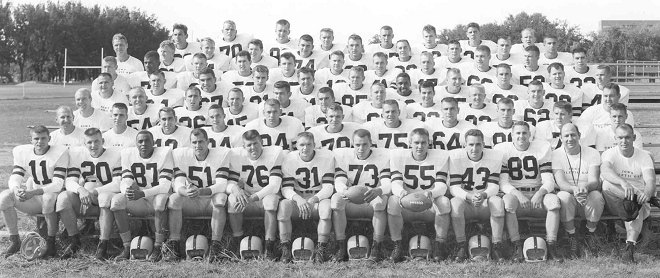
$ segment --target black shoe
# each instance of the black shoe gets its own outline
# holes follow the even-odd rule
[[[47,251],[46,252],[44,256],[44,258],[54,257],[58,256],[57,255],[56,241],[55,236],[48,236],[46,240]]]
[[[446,243],[435,241],[434,244],[434,255],[433,259],[435,262],[439,262],[447,259],[449,255],[449,253],[447,250]]]
[[[291,263],[292,261],[291,244],[289,241],[284,241],[286,242],[281,242],[280,245],[281,256],[280,261],[284,263]]]
[[[336,240],[337,250],[335,254],[333,255],[332,260],[335,262],[343,262],[348,261],[347,246],[346,240]]]
[[[627,263],[635,263],[634,256],[635,246],[636,245],[632,242],[627,241],[625,250],[622,256],[622,260]]]
[[[80,234],[77,234],[72,236],[72,242],[65,248],[64,252],[60,257],[60,259],[68,259],[72,257],[79,250],[81,245],[80,238]]]
[[[403,252],[402,241],[400,240],[396,240],[398,241],[394,241],[394,248],[391,254],[390,259],[392,261],[396,263],[402,261],[402,256]]]
[[[459,242],[461,243],[456,243],[460,245],[459,248],[459,250],[454,258],[454,261],[461,262],[466,260],[468,256],[467,247],[467,243],[465,242]]]
[[[511,259],[515,262],[520,262],[524,261],[523,250],[523,245],[521,241],[520,240],[517,240],[512,242],[513,246],[514,244],[514,253]]]
[[[178,240],[170,240],[165,244],[163,245],[162,256],[163,261],[168,262],[177,261],[181,259],[180,245]]]
[[[265,243],[265,248],[264,257],[266,260],[273,261],[276,259],[275,252],[275,241],[271,240],[266,240]]]
[[[19,235],[11,235],[9,239],[11,243],[9,247],[2,252],[2,257],[6,258],[20,251],[21,244],[20,240]]]
[[[314,262],[321,263],[327,261],[327,257],[329,252],[329,244],[327,243],[318,242],[315,252],[314,258]]]
[[[491,255],[491,259],[496,262],[504,262],[504,258],[502,254],[502,244],[500,243],[496,243],[492,245]]]
[[[652,196],[651,198],[650,196],[649,203],[653,206],[654,206],[658,208],[660,208],[660,198],[656,197],[657,196]]]
[[[79,234],[84,235],[92,235],[95,233],[96,229],[95,224],[95,220],[91,219],[85,219],[84,222],[83,226],[79,229]]]
[[[370,252],[369,256],[369,260],[374,261],[372,262],[377,262],[382,260],[382,252],[381,247],[382,247],[380,242],[373,241]]]
[[[572,234],[568,234],[568,240],[570,249],[569,258],[574,259],[579,258],[580,256],[580,243],[577,237],[576,233]]]
[[[122,251],[119,255],[114,258],[116,260],[126,260],[130,259],[130,245],[127,246],[125,245]]]
[[[95,254],[95,258],[98,260],[105,260],[107,255],[107,250],[108,240],[100,240]]]
[[[148,255],[147,260],[151,262],[157,262],[161,260],[163,256],[162,253],[163,245],[154,245],[152,252]]]
[[[208,256],[210,262],[211,262],[219,261],[227,257],[223,254],[223,247],[221,242],[217,240],[213,240],[211,241],[210,250]]]
[[[242,236],[237,236],[239,237],[233,237],[231,238],[229,244],[228,242],[227,251],[228,255],[232,256],[232,255],[236,258],[240,258],[240,243],[242,239]]]
[[[556,242],[548,242],[547,247],[548,256],[556,262],[563,262],[564,259],[562,255],[557,251],[556,246]]]
[[[597,256],[598,254],[598,244],[599,240],[596,236],[595,232],[589,232],[587,231],[585,235],[584,241],[586,248],[587,252],[592,256]]]

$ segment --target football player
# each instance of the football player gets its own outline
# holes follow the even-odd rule
[[[535,30],[531,28],[527,28],[521,31],[521,43],[516,44],[511,47],[511,49],[510,53],[516,55],[521,54],[519,55],[524,55],[524,53],[529,46],[535,46],[539,49],[543,47],[543,43],[536,43],[536,41]]]
[[[174,23],[172,30],[171,38],[175,45],[175,52],[174,57],[184,58],[189,55],[192,55],[198,52],[198,49],[200,49],[199,44],[195,42],[187,42],[188,36],[188,28],[185,24]]]
[[[653,161],[649,153],[633,145],[636,138],[632,126],[628,124],[622,124],[616,128],[616,138],[620,145],[604,152],[601,157],[602,163],[600,168],[603,181],[602,187],[606,205],[609,211],[615,215],[630,217],[631,216],[626,210],[625,202],[637,202],[640,207],[638,216],[632,220],[624,218],[626,230],[626,248],[622,257],[624,261],[632,263],[634,259],[635,246],[645,221],[650,213],[649,201],[654,200],[653,204],[657,207],[656,186],[656,177],[654,171]]]
[[[174,109],[170,107],[163,107],[158,112],[158,118],[159,122],[158,125],[148,129],[153,137],[154,142],[153,142],[156,147],[170,147],[171,149],[175,149],[179,147],[188,147],[190,144],[190,136],[189,136],[191,129],[185,126],[179,126],[177,117]]]
[[[60,145],[68,147],[83,146],[84,144],[84,129],[76,127],[73,123],[74,121],[74,114],[72,110],[69,106],[60,106],[56,111],[56,115],[55,122],[58,124],[59,128],[55,130],[50,133],[50,145]]]
[[[134,72],[144,71],[144,68],[140,60],[128,54],[128,42],[126,37],[120,33],[118,33],[113,35],[112,39],[112,43],[113,49],[117,58],[117,74],[124,76],[126,78]]]
[[[252,36],[244,33],[238,34],[235,21],[230,20],[226,20],[223,24],[222,34],[222,38],[218,40],[217,45],[219,50],[222,55],[232,58],[235,58],[240,51],[247,50],[249,42],[252,40]]]
[[[357,129],[353,135],[353,148],[339,148],[334,150],[336,158],[335,191],[331,199],[332,216],[335,238],[339,247],[333,258],[336,261],[344,261],[348,259],[346,247],[346,237],[347,215],[361,214],[362,211],[368,211],[370,206],[373,211],[372,222],[373,230],[373,242],[369,258],[374,261],[380,261],[383,256],[383,242],[387,224],[387,215],[386,208],[390,191],[390,155],[388,150],[372,148],[371,134],[366,129]],[[347,188],[355,186],[363,186],[367,188],[364,197],[365,203],[361,205],[350,202],[344,194]]]
[[[276,22],[276,27],[275,31],[276,37],[274,42],[273,40],[271,47],[266,47],[265,50],[267,50],[268,54],[269,55],[280,61],[280,55],[286,50],[295,49],[298,44],[296,41],[290,39],[289,35],[290,33],[290,22],[284,19],[281,19]]]
[[[525,86],[529,85],[531,81],[536,80],[541,82],[545,82],[548,78],[548,73],[547,66],[541,65],[538,63],[540,54],[540,51],[538,47],[532,45],[524,49],[523,56],[523,64],[514,65],[511,70],[512,72],[512,83]]]
[[[505,193],[503,197],[506,213],[506,225],[511,241],[515,247],[514,261],[520,261],[524,257],[518,229],[518,217],[531,216],[541,217],[545,216],[546,220],[545,225],[548,256],[556,261],[563,260],[562,256],[557,252],[556,247],[560,218],[560,202],[558,197],[553,193],[555,185],[551,167],[552,153],[549,142],[541,140],[529,141],[533,137],[528,123],[520,121],[515,121],[512,128],[512,142],[506,142],[493,147],[503,153],[500,187],[501,191]]]
[[[299,98],[303,99],[312,105],[316,105],[316,96],[319,90],[322,86],[315,85],[315,81],[314,72],[311,68],[303,67],[297,70],[298,81],[300,85],[291,88],[293,98]]]
[[[209,148],[209,139],[205,130],[197,128],[192,130],[189,135],[191,143],[190,147],[178,148],[172,152],[174,167],[174,181],[172,186],[173,193],[169,196],[168,209],[169,238],[167,245],[173,252],[164,253],[164,261],[178,260],[180,256],[179,244],[184,216],[211,216],[211,232],[212,236],[210,256],[212,259],[224,250],[219,242],[222,238],[225,224],[227,219],[226,211],[227,197],[226,193],[229,174],[229,162],[232,158],[230,149],[222,147]]]
[[[84,146],[71,148],[69,152],[70,156],[67,175],[65,183],[66,190],[60,193],[57,200],[56,209],[59,213],[69,235],[73,237],[73,241],[65,251],[62,257],[67,258],[73,255],[80,247],[80,236],[78,232],[76,215],[99,216],[100,235],[98,247],[95,255],[96,259],[102,260],[106,258],[108,242],[114,222],[114,216],[110,209],[110,204],[113,196],[120,192],[119,185],[121,181],[121,148],[115,147],[104,148],[104,139],[100,130],[96,128],[91,128],[84,131]]]
[[[371,70],[365,71],[365,84],[372,84],[376,82],[382,83],[388,87],[395,82],[396,77],[403,72],[398,68],[388,68],[388,55],[382,52],[377,52],[373,54],[373,65]]]
[[[539,63],[541,65],[549,65],[556,62],[560,63],[566,67],[571,66],[573,58],[571,54],[566,52],[558,52],[559,42],[557,36],[553,35],[546,35],[543,41],[545,52],[540,56]]]
[[[199,75],[199,89],[201,89],[201,98],[202,103],[218,104],[224,107],[228,106],[227,105],[226,100],[227,93],[230,89],[234,87],[231,83],[225,82],[223,81],[217,82],[217,78],[216,71],[208,68],[201,71]]]
[[[470,68],[474,66],[474,61],[470,57],[464,56],[462,50],[460,42],[457,40],[450,40],[447,46],[448,50],[446,56],[438,57],[435,62],[438,68],[443,69],[458,68],[463,72]]]
[[[434,102],[435,92],[435,83],[431,81],[424,81],[420,86],[420,102],[411,103],[406,106],[406,118],[411,119],[417,119],[425,122],[427,118],[441,118],[442,109],[439,103]]]
[[[99,86],[99,90],[94,92],[92,95],[91,106],[101,112],[104,112],[107,116],[110,112],[110,109],[114,103],[121,103],[128,104],[125,92],[115,91],[113,87],[114,81],[109,73],[100,73],[97,78]]]
[[[277,68],[279,61],[277,58],[266,55],[263,54],[264,46],[262,41],[258,39],[253,39],[248,43],[248,47],[247,49],[251,56],[251,63],[252,61],[251,67],[255,68],[254,67],[258,65],[262,65],[268,68]],[[236,65],[232,65],[232,69],[236,69]]]
[[[497,41],[497,50],[496,54],[492,56],[492,65],[506,64],[512,66],[520,63],[519,58],[511,54],[512,42],[509,36],[504,35],[499,37]]]
[[[564,66],[560,63],[555,62],[548,66],[549,86],[546,90],[545,97],[547,99],[554,103],[559,100],[565,100],[571,103],[573,110],[573,117],[578,118],[582,112],[583,94],[582,90],[571,84],[566,84],[564,81],[565,77],[564,70]]]
[[[127,95],[131,88],[130,83],[128,79],[131,75],[120,75],[117,73],[118,67],[118,63],[117,58],[111,56],[107,56],[103,58],[101,68],[101,72],[105,72],[110,74],[113,79],[113,89],[116,91],[121,92],[125,95]],[[91,91],[98,91],[99,87],[98,80],[94,79],[93,83],[92,81]]]
[[[367,100],[370,90],[370,86],[364,85],[365,78],[364,69],[361,67],[353,67],[349,70],[348,79],[348,83],[342,83],[334,84],[333,89],[338,100],[340,104],[352,107],[357,104],[361,101]]]
[[[135,139],[137,135],[137,130],[129,127],[127,122],[129,109],[124,103],[116,103],[112,108],[111,112],[112,128],[102,134],[104,141],[104,147],[117,147],[126,148],[135,146]]]
[[[200,51],[206,56],[207,60],[208,68],[223,71],[227,71],[231,69],[232,63],[234,60],[229,56],[224,55],[216,52],[216,48],[215,41],[209,37],[205,37],[200,40]],[[187,71],[194,71],[193,59],[193,55],[189,55],[184,58]]]
[[[280,108],[282,111],[282,115],[284,115],[296,118],[302,123],[304,122],[305,118],[305,109],[311,105],[302,98],[291,98],[291,88],[288,82],[284,81],[277,81],[274,85],[273,95],[272,99],[277,99],[280,104]],[[265,110],[264,108],[265,102],[259,104],[260,106],[259,112],[262,112],[258,115],[263,118]]]
[[[572,67],[566,67],[565,76],[569,83],[581,88],[583,84],[589,83],[596,85],[596,72],[597,66],[588,66],[587,54],[587,50],[583,48],[575,48],[572,52]]]
[[[280,199],[279,194],[283,179],[282,168],[282,163],[287,152],[278,146],[263,147],[260,138],[260,134],[255,130],[250,130],[242,133],[242,148],[233,150],[234,155],[230,163],[230,175],[227,190],[229,196],[228,201],[229,222],[232,230],[234,239],[239,239],[244,235],[243,224],[243,215],[263,215],[265,231],[265,257],[271,260],[275,259],[274,251],[278,225],[277,212]]]
[[[461,47],[463,51],[463,55],[474,59],[478,47],[483,45],[490,49],[494,49],[498,46],[492,41],[488,40],[482,40],[481,37],[480,27],[478,23],[472,22],[467,25],[466,31],[466,35],[469,40],[460,40]]]
[[[104,131],[108,130],[112,127],[112,123],[108,114],[95,109],[91,105],[92,96],[90,90],[86,88],[81,88],[76,91],[74,96],[76,105],[78,109],[73,112],[73,125],[84,130],[88,128],[95,127]]]
[[[321,87],[317,94],[317,100],[315,101],[316,105],[312,105],[307,107],[304,112],[305,118],[305,125],[306,129],[308,129],[316,126],[328,124],[328,119],[327,121],[326,115],[328,112],[328,108],[335,103],[334,91],[328,87]],[[353,110],[347,106],[342,106],[342,109],[347,117],[344,118],[343,121],[350,122],[352,121],[351,115]]]
[[[485,149],[484,136],[482,132],[476,129],[471,129],[464,133],[464,148],[449,151],[449,187],[452,197],[450,201],[451,205],[451,213],[452,227],[454,231],[459,249],[455,257],[455,261],[463,261],[469,257],[465,228],[466,220],[477,218],[483,221],[489,218],[492,231],[492,259],[500,262],[504,260],[502,253],[502,243],[505,218],[505,209],[503,199],[497,195],[500,187],[500,172],[502,168],[502,158],[503,154],[499,151]]]
[[[379,40],[379,44],[371,44],[365,47],[365,53],[369,54],[373,54],[379,52],[386,54],[389,58],[396,57],[398,52],[393,41],[394,35],[392,27],[386,25],[381,27],[378,36]]]
[[[515,112],[514,103],[510,98],[501,98],[497,104],[497,114],[498,120],[490,122],[483,122],[478,125],[479,130],[481,130],[484,135],[484,140],[486,148],[491,148],[500,143],[507,142],[511,142],[512,140],[511,134],[513,122],[513,117]]]
[[[279,67],[270,69],[269,74],[269,82],[274,83],[278,81],[284,81],[288,82],[291,86],[299,85],[298,81],[298,77],[296,74],[296,59],[294,55],[290,52],[285,52],[280,55],[279,61],[280,61]]]
[[[514,120],[524,121],[532,126],[536,126],[539,123],[545,121],[550,120],[550,113],[551,113],[553,104],[552,99],[546,99],[545,96],[544,84],[537,80],[533,80],[527,88],[528,94],[528,98],[525,100],[521,100],[515,101],[514,111]]]
[[[433,83],[435,87],[446,81],[446,70],[440,68],[436,68],[433,53],[429,51],[422,51],[420,57],[419,68],[408,71],[411,78],[411,83],[416,85],[419,89],[423,83],[428,81]]]
[[[572,108],[571,104],[564,100],[560,100],[554,103],[552,113],[551,120],[539,122],[536,126],[535,139],[548,141],[551,145],[552,149],[559,149],[562,145],[563,140],[560,138],[562,128],[564,125],[572,123]],[[580,133],[581,137],[579,139],[581,144],[587,147],[595,147],[596,143],[596,133],[593,129],[593,125],[589,124],[582,125],[584,131]]]
[[[490,48],[485,45],[480,45],[475,48],[473,56],[475,62],[475,66],[467,69],[466,76],[468,76],[466,83],[467,86],[477,83],[493,83],[496,78],[497,68],[490,66],[491,52]]]
[[[403,104],[408,104],[420,101],[420,95],[418,90],[412,86],[410,74],[404,72],[396,76],[395,82],[393,87],[387,88],[387,99],[393,99]],[[406,107],[401,107],[404,112]]]
[[[346,59],[344,65],[344,69],[350,69],[354,67],[361,67],[365,72],[371,63],[370,58],[367,54],[366,56],[362,38],[356,34],[349,35],[346,51],[348,54],[348,59]]]
[[[151,88],[151,75],[159,72],[160,55],[155,51],[148,51],[144,57],[144,71],[138,71],[134,72],[128,77],[130,84],[131,88],[136,87],[142,87],[146,90]],[[164,89],[176,88],[177,82],[177,73],[166,71],[164,73],[163,71],[164,79],[162,80]]]
[[[224,108],[224,113],[225,111],[227,125],[234,125],[245,126],[248,122],[258,118],[259,114],[259,105],[254,103],[249,102],[245,103],[245,99],[243,95],[243,91],[239,88],[233,88],[229,91],[227,99],[228,107]]]
[[[576,232],[576,227],[574,219],[577,214],[586,219],[587,232],[584,239],[591,254],[595,255],[597,250],[596,229],[604,208],[605,202],[600,191],[600,153],[594,149],[580,144],[581,133],[576,125],[569,123],[561,126],[561,139],[564,145],[552,152],[552,169],[555,180],[561,191],[556,194],[561,203],[560,215],[562,224],[568,235],[571,257],[579,257],[580,245]]]
[[[295,57],[296,63],[296,68],[299,69],[303,67],[309,68],[313,70],[317,70],[323,67],[327,67],[326,61],[327,57],[325,52],[321,51],[315,51],[312,36],[306,34],[302,35],[298,41],[298,52],[293,49],[289,50],[289,52],[293,53]]]
[[[253,70],[251,66],[251,54],[247,51],[240,51],[233,60],[236,65],[236,69],[225,72],[222,77],[223,81],[231,83],[235,86],[253,86]]]
[[[43,213],[45,217],[48,231],[45,256],[52,257],[57,255],[55,240],[58,229],[58,216],[55,211],[57,195],[62,189],[69,161],[68,147],[49,144],[50,136],[47,128],[40,124],[30,129],[30,136],[31,144],[21,145],[14,148],[12,152],[13,156],[13,169],[8,181],[8,188],[0,192],[0,210],[8,230],[10,246],[1,253],[5,258],[20,251],[21,243],[19,236],[17,210],[29,214]],[[21,184],[24,178],[28,179],[27,184]],[[28,182],[31,177],[32,182]]]
[[[318,125],[307,130],[314,135],[315,141],[315,146],[319,148],[332,150],[336,148],[348,148],[352,146],[353,132],[362,127],[360,124],[352,122],[344,122],[345,114],[344,109],[345,107],[336,103],[331,103],[327,108],[325,114],[325,119],[327,120],[327,124]]]
[[[502,63],[502,64],[497,65],[495,75],[495,83],[488,83],[484,84],[486,91],[486,101],[495,104],[497,104],[500,98],[506,97],[515,100],[525,100],[528,98],[527,87],[520,85],[511,83],[512,74],[512,70],[510,65]]]
[[[394,243],[394,248],[389,259],[395,262],[401,261],[403,251],[402,234],[404,219],[402,215],[403,210],[400,200],[407,195],[416,192],[422,192],[433,202],[433,206],[428,210],[433,213],[435,233],[434,248],[435,252],[433,258],[436,262],[448,258],[447,240],[450,224],[450,215],[451,207],[449,199],[445,195],[448,189],[447,181],[449,166],[447,152],[440,150],[430,150],[430,137],[428,131],[422,128],[412,129],[408,142],[412,148],[391,151],[390,163],[392,195],[388,198],[387,213],[387,220],[390,236]],[[412,215],[406,209],[407,217]]]
[[[318,241],[315,251],[314,260],[318,262],[324,262],[327,258],[329,246],[329,237],[332,226],[332,212],[330,198],[334,190],[334,180],[336,164],[334,153],[328,150],[315,148],[314,137],[310,132],[301,132],[297,137],[296,141],[297,151],[291,152],[285,156],[282,165],[283,179],[281,192],[284,199],[280,201],[277,218],[279,223],[279,229],[281,245],[281,261],[286,263],[292,260],[291,248],[292,218],[306,220],[319,217],[317,229]]]
[[[161,42],[158,49],[158,52],[160,56],[160,60],[159,71],[169,71],[177,73],[181,72],[186,70],[186,65],[183,59],[179,57],[174,57],[176,47],[174,43],[170,40],[166,40]]]
[[[465,132],[477,128],[472,123],[458,118],[460,110],[458,101],[450,96],[441,100],[440,105],[442,116],[441,118],[428,118],[425,124],[429,127],[431,135],[431,144],[434,149],[452,150],[454,149],[461,148],[465,142],[463,141]]]
[[[179,125],[188,127],[192,129],[197,128],[203,127],[207,125],[208,104],[202,104],[201,92],[199,88],[192,86],[194,87],[189,87],[186,91],[184,101],[184,106],[180,107],[174,108],[175,113],[178,115],[178,121]]]
[[[486,103],[485,101],[486,95],[485,86],[478,84],[474,84],[469,87],[468,99],[466,103],[459,103],[459,112],[458,119],[467,121],[471,123],[475,126],[483,122],[489,122],[498,120],[497,105],[493,103]]]
[[[371,132],[373,143],[379,148],[400,148],[407,149],[409,146],[407,141],[410,132],[415,128],[424,127],[424,123],[416,119],[401,119],[400,116],[401,111],[398,102],[392,99],[389,99],[384,101],[381,114],[383,118],[374,119],[371,121],[364,124],[363,127]]]
[[[256,65],[253,70],[253,86],[244,87],[245,94],[250,103],[258,104],[268,99],[269,95],[272,95],[273,88],[272,84],[268,83],[269,75],[269,70],[266,66],[262,65]]]
[[[611,123],[610,118],[610,113],[612,105],[620,103],[621,95],[620,85],[614,83],[610,83],[604,87],[602,92],[603,100],[602,104],[589,107],[582,114],[579,119],[579,123],[592,124],[596,130],[607,129]],[[633,114],[629,111],[627,111],[627,116],[626,123],[634,126],[635,122]]]
[[[277,99],[269,99],[264,101],[263,112],[264,116],[247,123],[245,127],[248,130],[254,129],[259,132],[264,146],[269,146],[274,145],[279,146],[286,150],[293,150],[296,146],[295,141],[297,136],[300,132],[304,131],[304,127],[301,121],[294,117],[283,115],[280,103]]]
[[[625,123],[629,124],[627,120],[630,114],[625,104],[618,103],[612,105],[609,110],[610,121],[607,126],[600,128],[594,127],[596,140],[595,141],[596,150],[602,153],[611,148],[618,146],[620,142],[616,135],[616,130],[618,126]],[[633,132],[636,138],[633,144],[634,147],[642,149],[643,145],[643,138],[636,129]],[[583,126],[587,124],[583,122]]]
[[[596,81],[596,85],[589,84],[585,84],[580,88],[584,91],[583,104],[583,109],[603,103],[603,92],[606,86],[613,83],[611,80],[612,75],[610,66],[604,65],[597,66],[595,71]],[[630,95],[630,91],[627,87],[617,84],[619,87],[620,98],[619,100],[621,103],[628,104]]]
[[[178,73],[176,77],[177,81],[177,86],[180,90],[185,91],[189,87],[195,85],[199,85],[200,81],[199,79],[201,74],[209,68],[206,56],[202,53],[195,53],[192,58],[193,70],[189,71]],[[216,69],[211,69],[214,73],[216,80],[222,80],[222,72]]]
[[[467,86],[463,85],[462,71],[457,68],[451,68],[447,70],[446,77],[445,85],[439,86],[435,91],[437,92],[436,97],[436,102],[440,102],[443,98],[451,97],[455,99],[461,103],[465,103],[467,100],[468,91],[469,91]]]
[[[435,59],[442,56],[442,55],[446,55],[447,51],[447,45],[441,44],[438,43],[438,38],[437,31],[435,27],[431,25],[425,25],[422,30],[422,38],[423,43],[419,48],[420,52],[426,51],[432,53]]]
[[[159,119],[158,117],[159,105],[149,104],[147,98],[145,90],[141,87],[134,87],[129,94],[132,106],[129,107],[127,125],[133,129],[138,130],[146,130],[156,125]]]
[[[345,45],[338,43],[334,43],[334,33],[333,29],[329,28],[322,28],[320,31],[320,36],[319,38],[321,42],[320,48],[324,52],[326,56],[330,54],[335,51],[342,51],[345,49]]]
[[[370,86],[370,90],[369,99],[361,102],[357,104],[352,108],[352,112],[351,119],[355,122],[360,124],[364,124],[365,122],[369,122],[376,118],[380,118],[382,110],[383,104],[387,98],[387,94],[386,85],[379,83],[375,83]],[[405,103],[399,101],[399,107],[405,107]],[[403,117],[405,118],[405,114]]]
[[[240,136],[246,130],[240,125],[226,125],[226,118],[227,110],[216,104],[212,104],[208,110],[209,125],[202,128],[206,131],[209,138],[209,147],[212,148],[220,147],[233,148],[239,147],[241,143]]]
[[[396,42],[396,48],[397,54],[395,59],[392,59],[392,64],[394,68],[399,68],[402,72],[406,72],[417,68],[419,63],[419,56],[415,55],[411,52],[411,48],[410,44],[407,40],[403,39]]]
[[[136,148],[123,149],[121,155],[122,177],[120,185],[120,193],[113,195],[110,205],[110,209],[113,213],[117,228],[124,247],[123,252],[116,258],[121,259],[129,259],[131,251],[130,245],[132,238],[129,223],[128,214],[139,217],[154,216],[155,222],[155,242],[152,252],[148,255],[147,259],[153,262],[162,259],[162,250],[168,224],[168,217],[167,204],[173,176],[173,167],[172,149],[168,147],[155,147],[154,137],[150,131],[143,130],[138,132],[136,139]]]
[[[154,104],[156,106],[175,107],[183,105],[183,99],[185,92],[177,88],[171,88],[167,87],[167,83],[166,74],[172,72],[160,71],[155,71],[149,75],[149,89],[145,89],[146,96],[148,100],[146,101],[150,104]]]
[[[323,68],[315,72],[315,76],[317,84],[322,84],[331,87],[336,83],[344,83],[348,82],[349,70],[344,70],[345,58],[345,53],[339,50],[335,50],[329,54],[328,68]]]

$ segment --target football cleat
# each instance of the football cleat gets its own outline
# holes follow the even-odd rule
[[[328,259],[329,247],[329,243],[325,242],[319,242],[317,245],[316,249],[314,251],[314,262],[318,263],[322,263],[327,261]]]
[[[336,243],[337,249],[335,254],[333,255],[332,260],[335,262],[343,262],[348,260],[347,249],[346,240],[337,240]]]
[[[504,257],[502,254],[502,250],[503,248],[501,243],[496,243],[492,245],[492,249],[491,251],[492,255],[491,258],[497,262],[502,262],[504,261]]]
[[[65,248],[64,252],[60,257],[60,259],[68,259],[72,257],[80,248],[81,244],[80,239],[80,234],[75,234],[77,235],[72,236],[72,242]]]
[[[47,240],[46,241],[46,252],[44,256],[42,257],[46,258],[53,257],[53,258],[57,256],[57,251],[56,240],[55,236],[48,236]]]
[[[512,242],[513,246],[514,244],[514,253],[511,259],[515,262],[521,262],[524,260],[523,255],[523,246],[520,240],[517,240]]]
[[[281,256],[280,261],[284,263],[291,263],[292,261],[292,251],[290,245],[291,243],[288,241],[284,241],[286,242],[281,242],[280,245]]]
[[[627,263],[635,263],[634,256],[635,247],[635,243],[628,241],[627,240],[625,250],[622,256],[622,260]]]
[[[274,261],[276,259],[275,252],[275,241],[271,240],[266,240],[265,245],[265,249],[264,256],[266,260]]]
[[[374,262],[378,262],[382,260],[383,258],[383,256],[382,243],[374,241],[373,242],[370,250],[369,259],[370,260]]]
[[[562,262],[565,260],[564,259],[561,253],[557,250],[556,246],[556,242],[548,242],[547,247],[548,252],[548,257],[553,259],[556,262]]]
[[[21,249],[21,243],[20,239],[18,235],[11,235],[9,239],[11,243],[9,247],[2,252],[2,256],[5,258],[10,256],[20,251]]]
[[[459,243],[456,243],[460,245],[459,248],[459,250],[454,258],[454,261],[461,262],[466,260],[468,256],[468,250],[467,242],[463,242]]]
[[[447,249],[446,243],[437,241],[434,241],[434,255],[433,259],[435,262],[439,262],[447,259],[449,255],[449,253]]]
[[[396,240],[398,241],[394,241],[394,248],[391,254],[390,259],[392,261],[396,263],[402,261],[403,249],[401,240]]]
[[[162,256],[163,250],[163,246],[162,244],[160,245],[154,245],[152,252],[151,252],[147,258],[148,261],[151,262],[157,262],[161,260],[163,255]]]
[[[580,252],[580,244],[576,233],[574,233],[568,235],[569,248],[570,252],[569,254],[569,258],[574,259],[579,258]]]
[[[169,240],[167,243],[163,244],[161,249],[162,259],[163,261],[168,262],[176,261],[181,259],[180,249],[180,245],[178,240]],[[203,254],[202,257],[203,259]]]
[[[223,254],[223,247],[220,241],[216,240],[212,240],[211,242],[210,251],[208,257],[210,262],[214,262],[222,259],[225,258],[222,254]]]
[[[100,260],[105,260],[107,255],[107,250],[108,240],[100,240],[95,254],[95,259]]]

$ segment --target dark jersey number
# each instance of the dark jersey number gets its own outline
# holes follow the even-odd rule
[[[242,165],[242,172],[247,172],[247,177],[245,183],[253,188],[256,183],[261,187],[265,187],[268,183],[269,178],[268,174],[268,170],[265,165],[260,165],[255,168],[253,165]]]
[[[104,185],[110,183],[112,180],[112,171],[109,166],[108,162],[100,162],[96,164],[90,161],[84,161],[81,165],[81,176],[84,181],[90,176],[95,176],[100,183]]]
[[[370,175],[370,176],[363,184],[368,187],[374,188],[378,185],[379,181],[379,173],[378,169],[375,165],[371,164],[365,165],[349,165],[348,171],[352,172],[355,171],[355,175],[353,181],[353,185],[361,184],[359,183],[362,178],[363,173]]]
[[[412,182],[412,184],[405,183],[409,188],[415,190],[419,187],[419,189],[426,190],[430,189],[434,186],[435,179],[433,175],[434,165],[427,165],[423,166],[417,165],[406,165],[404,171],[404,178],[407,180]]]
[[[507,165],[509,171],[508,172],[511,180],[522,180],[523,178],[528,179],[536,179],[538,175],[539,171],[538,163],[535,157],[531,156],[526,156],[521,159],[520,157],[513,157],[509,158]]]
[[[147,186],[148,184],[147,171],[150,171],[151,173],[152,182],[149,185],[154,188],[158,183],[158,177],[157,164],[155,163],[141,164],[143,163],[133,163],[131,166],[131,171],[133,175],[134,179],[138,186],[143,187]]]
[[[488,179],[491,173],[489,169],[485,167],[480,167],[474,171],[473,167],[468,167],[462,176],[462,181],[463,187],[466,191],[470,191],[474,189],[477,190],[482,190],[486,189]],[[476,174],[477,177],[473,176]],[[478,179],[481,177],[481,180]]]

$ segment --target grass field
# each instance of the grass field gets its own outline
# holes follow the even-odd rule
[[[635,265],[622,264],[616,255],[622,246],[620,242],[604,242],[599,257],[571,260],[561,263],[516,264],[512,263],[499,264],[484,262],[452,263],[434,263],[422,261],[399,263],[383,262],[376,264],[359,261],[344,263],[327,263],[322,265],[309,263],[284,264],[262,261],[234,262],[215,264],[196,262],[162,263],[130,262],[97,262],[92,259],[97,241],[91,238],[84,240],[83,250],[74,259],[63,261],[54,259],[27,262],[19,256],[13,256],[7,259],[0,259],[0,277],[48,277],[202,277],[217,276],[240,277],[428,277],[436,276],[465,277],[659,277],[660,267],[657,262],[657,241],[651,244],[653,248],[647,248],[635,255],[639,263]],[[11,149],[16,145],[28,143],[27,125],[39,124],[54,125],[54,115],[45,113],[45,109],[54,109],[61,105],[73,105],[73,94],[77,88],[90,84],[67,85],[66,89],[60,84],[26,84],[23,99],[23,86],[0,86],[0,134],[0,189],[5,188],[12,164]],[[657,123],[660,119],[660,114],[652,110],[637,111],[631,106],[639,123]],[[657,129],[642,129],[645,142],[657,142],[660,134]],[[23,233],[34,228],[34,222],[28,217],[22,214],[19,227]],[[0,220],[0,249],[6,248],[8,242],[4,232],[4,220]],[[649,87],[642,90],[655,90],[659,87]],[[405,234],[413,234],[413,230],[407,230]],[[117,253],[119,249],[112,249],[111,252]]]

